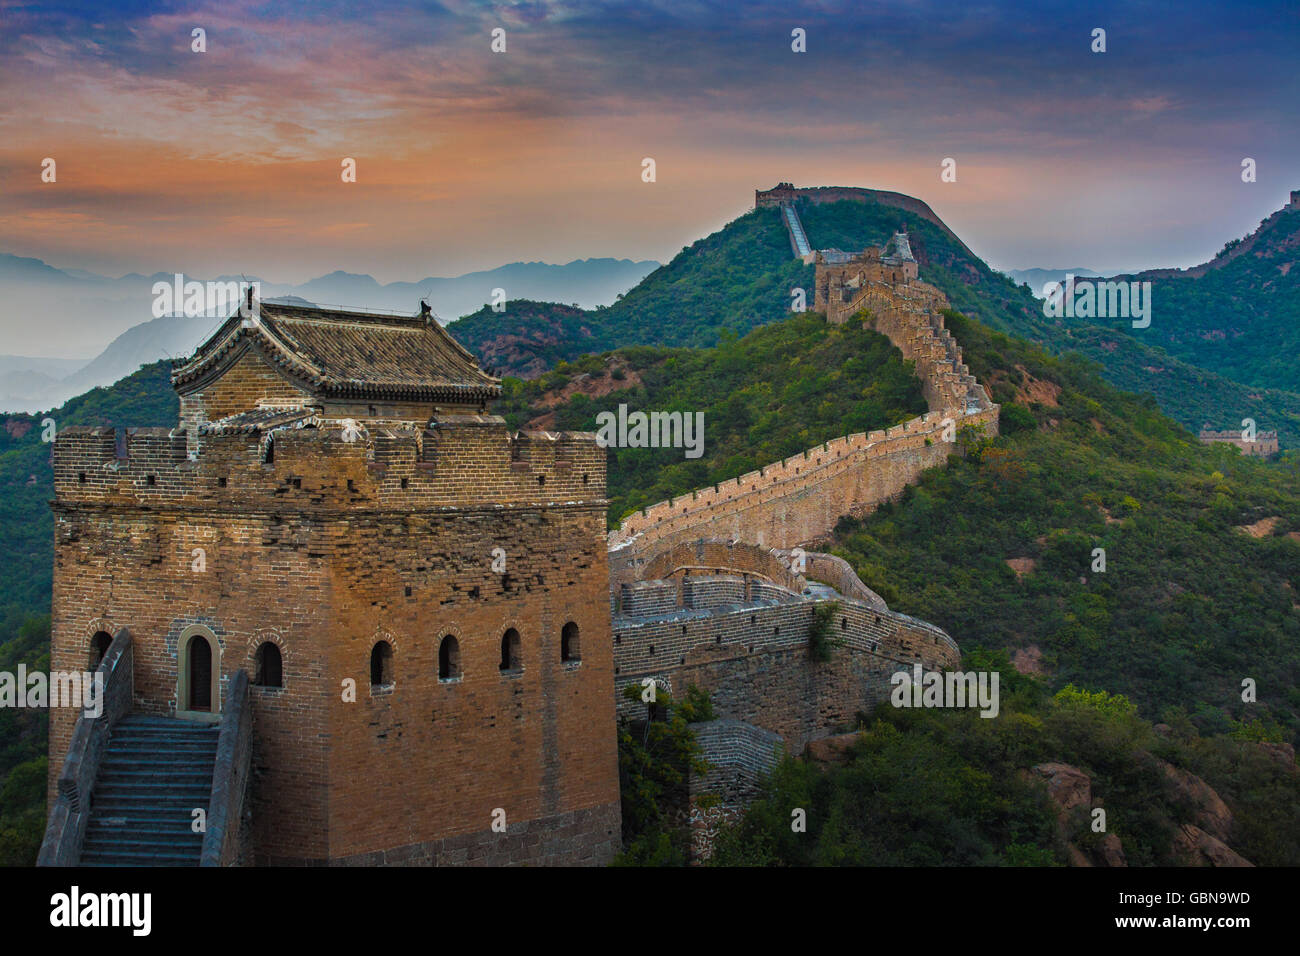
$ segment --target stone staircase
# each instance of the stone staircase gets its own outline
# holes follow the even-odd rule
[[[85,866],[199,866],[204,833],[193,831],[194,810],[201,808],[206,816],[211,797],[219,731],[218,726],[162,717],[128,714],[114,725],[94,784],[90,813],[79,863]]]
[[[797,255],[801,257],[810,255],[812,251],[808,239],[793,205],[789,203],[782,203],[781,208]]]

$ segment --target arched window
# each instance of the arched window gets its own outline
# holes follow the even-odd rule
[[[372,689],[391,685],[393,681],[393,651],[391,645],[386,641],[380,640],[374,645],[370,657],[370,678]]]
[[[561,659],[564,662],[577,661],[581,660],[578,624],[571,621],[563,625],[561,637]]]
[[[258,647],[255,659],[255,677],[253,683],[258,686],[279,688],[283,686],[282,656],[279,647],[271,641],[266,641]]]
[[[521,639],[517,629],[511,628],[504,633],[501,643],[501,660],[499,668],[502,671],[516,671],[521,669]]]
[[[92,636],[90,648],[90,663],[92,671],[97,670],[112,643],[112,638],[110,634],[104,631],[99,631]]]
[[[461,677],[461,668],[458,641],[453,635],[446,635],[442,640],[439,647],[439,680],[451,680]]]

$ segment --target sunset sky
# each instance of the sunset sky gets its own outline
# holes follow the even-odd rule
[[[247,273],[295,283],[336,269],[370,273],[381,281],[456,274],[518,260],[561,262],[588,256],[666,259],[751,206],[753,191],[782,181],[889,188],[922,198],[996,268],[1085,266],[1104,271],[1201,262],[1283,203],[1300,182],[1300,3],[1210,5],[1197,2],[1100,4],[1085,12],[1075,3],[617,3],[586,0],[428,4],[199,2],[26,4],[0,0],[0,251],[113,275],[129,272]],[[1107,29],[1107,53],[1090,52],[1092,28]],[[342,158],[356,158],[358,183],[340,181]],[[958,182],[939,181],[944,157],[957,159]],[[1258,182],[1241,182],[1242,158],[1257,160]],[[807,53],[791,52],[791,29],[807,31]],[[641,182],[642,157],[656,159],[657,182]],[[57,162],[57,183],[41,183],[43,158]],[[491,52],[491,30],[506,30],[506,53]],[[190,51],[195,27],[206,30],[206,53]]]

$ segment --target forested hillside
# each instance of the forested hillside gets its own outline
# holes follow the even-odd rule
[[[841,435],[889,427],[927,411],[914,370],[884,336],[856,325],[829,326],[820,315],[809,314],[759,328],[740,339],[728,331],[719,345],[706,349],[627,348],[565,364],[534,381],[506,380],[504,397],[497,409],[515,427],[595,431],[598,414],[625,404],[629,411],[678,411],[703,414],[705,440],[701,457],[688,460],[681,449],[610,448],[608,488],[610,523],[638,508],[702,486],[729,479]]]
[[[1239,428],[1242,418],[1254,418],[1261,430],[1278,430],[1284,448],[1300,444],[1300,387],[1294,379],[1296,278],[1287,264],[1295,254],[1298,213],[1278,213],[1245,255],[1227,255],[1224,266],[1198,279],[1188,276],[1155,278],[1153,327],[1134,331],[1128,321],[1048,319],[1029,289],[994,271],[937,224],[916,213],[871,201],[803,202],[797,207],[813,247],[852,250],[885,243],[894,230],[907,229],[922,278],[945,291],[954,308],[994,329],[1030,340],[1056,355],[1077,352],[1097,363],[1104,378],[1124,389],[1155,395],[1164,412],[1187,427]],[[500,374],[533,377],[565,360],[625,345],[704,346],[715,344],[724,328],[741,334],[789,315],[792,289],[803,288],[811,306],[814,270],[791,256],[786,230],[776,209],[753,210],[685,249],[610,307],[587,312],[549,303],[509,302],[503,314],[485,309],[448,326],[455,335]],[[1246,374],[1258,362],[1262,374]],[[1218,296],[1233,304],[1221,310]]]
[[[1122,323],[1106,323],[1146,344],[1158,345],[1179,359],[1255,387],[1300,391],[1300,273],[1300,209],[1285,208],[1270,216],[1248,237],[1231,241],[1209,264],[1173,274],[1160,270],[1121,278],[1152,283],[1152,320],[1150,328],[1136,330]]]
[[[7,415],[0,437],[0,590],[0,671],[14,672],[20,663],[30,669],[48,670],[53,548],[53,522],[49,504],[54,495],[49,443],[42,440],[49,419],[56,429],[71,426],[174,426],[180,409],[170,382],[170,364],[158,361],[107,388],[96,388],[43,415]],[[39,845],[44,824],[48,712],[44,709],[0,708],[0,865],[31,864]]]
[[[969,647],[1024,653],[1058,686],[1072,681],[1130,696],[1145,717],[1181,705],[1204,731],[1228,731],[1240,721],[1258,720],[1289,740],[1300,725],[1300,455],[1275,463],[1246,458],[1229,446],[1205,446],[1146,398],[1118,391],[1081,360],[1056,357],[951,311],[946,318],[973,373],[1003,406],[1001,439],[973,446],[863,522],[843,522],[834,546],[895,609],[938,623]],[[791,318],[714,349],[673,352],[634,348],[583,360],[532,383],[510,381],[504,409],[514,423],[594,430],[597,412],[625,403],[633,410],[704,410],[708,440],[704,457],[692,463],[673,450],[610,450],[611,522],[636,507],[740,474],[832,437],[899,420],[925,408],[872,349],[889,353],[888,343],[862,329],[830,327],[814,315]],[[1258,704],[1242,705],[1239,680],[1252,676],[1262,688]],[[1093,548],[1106,549],[1106,572],[1092,572]],[[580,389],[608,374],[595,397]]]

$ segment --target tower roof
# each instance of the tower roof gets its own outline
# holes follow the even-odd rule
[[[250,348],[256,348],[269,362],[316,393],[326,396],[479,402],[500,397],[500,381],[481,370],[474,356],[458,343],[426,309],[417,315],[385,314],[261,302],[257,319],[244,319],[237,311],[195,353],[172,370],[172,383],[183,393],[220,375],[228,363]]]

